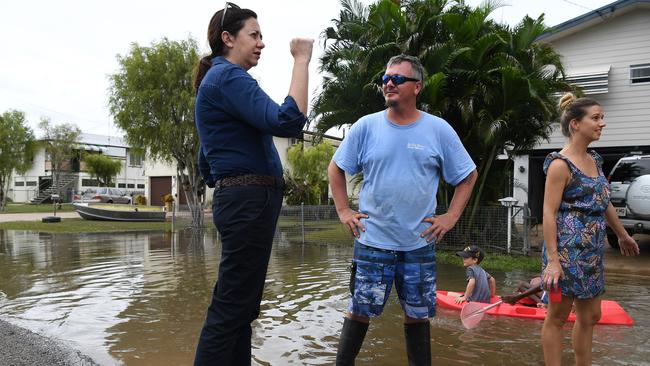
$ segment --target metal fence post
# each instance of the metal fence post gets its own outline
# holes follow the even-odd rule
[[[175,225],[176,207],[176,203],[177,202],[173,201],[171,207],[172,205],[172,234],[175,230]]]
[[[301,221],[302,239],[302,244],[306,243],[305,242],[305,236],[304,217],[304,202],[301,202]]]
[[[524,227],[523,234],[524,234],[523,241],[523,255],[529,255],[530,251],[530,237],[529,239],[530,231],[530,213],[529,208],[527,203],[523,203],[523,223]]]

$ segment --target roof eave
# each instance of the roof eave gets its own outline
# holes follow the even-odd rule
[[[619,16],[640,8],[645,8],[650,9],[650,0],[620,0],[604,6],[600,8],[567,21],[553,27],[551,31],[540,36],[536,41],[551,43],[557,40],[568,36],[605,21],[611,18]]]

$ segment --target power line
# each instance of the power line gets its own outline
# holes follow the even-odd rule
[[[579,4],[575,2],[568,0],[561,0],[567,3],[571,4],[575,6],[582,7],[580,8],[586,9],[590,11],[594,11],[596,9],[592,9],[581,4]]]

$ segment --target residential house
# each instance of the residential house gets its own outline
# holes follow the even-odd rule
[[[97,187],[98,183],[86,170],[83,158],[83,154],[102,154],[117,160],[123,164],[121,171],[114,179],[115,187],[123,190],[127,193],[136,192],[145,192],[147,180],[143,168],[143,156],[125,143],[123,139],[116,137],[92,134],[82,133],[74,147],[73,157],[63,164],[63,170],[60,185],[64,201],[71,201],[74,195],[91,188]],[[48,190],[52,184],[52,165],[45,147],[40,147],[35,154],[32,167],[23,175],[14,174],[8,196],[15,202],[33,202],[37,203],[49,200],[52,191]]]
[[[162,205],[162,195],[174,192],[175,197],[180,197],[178,203],[185,206],[187,202],[185,195],[179,190],[176,174],[176,168],[174,164],[169,164],[158,161],[154,161],[147,159],[145,162],[145,170],[148,181],[148,186],[147,197],[149,197],[152,205]],[[300,141],[296,138],[286,138],[274,137],[274,143],[284,169],[291,169],[287,157],[288,149]],[[342,138],[326,135],[322,139],[331,144],[336,148],[340,145]],[[314,139],[314,133],[310,132],[304,132],[303,139],[305,146],[310,146]],[[206,201],[211,202],[214,189],[208,188],[206,192]]]
[[[620,0],[555,26],[553,31],[540,37],[539,42],[548,42],[560,54],[570,82],[583,88],[585,94],[601,103],[604,109],[606,126],[600,140],[590,146],[605,159],[604,172],[608,173],[619,158],[629,153],[650,152],[650,0]],[[534,149],[525,154],[514,158],[514,196],[520,204],[528,203],[533,217],[541,221],[545,178],[542,168],[545,157],[549,152],[560,150],[566,141],[557,123],[549,141],[543,141]]]

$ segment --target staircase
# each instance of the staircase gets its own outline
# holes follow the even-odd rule
[[[74,186],[77,180],[78,180],[78,176],[74,174],[63,174],[59,176],[59,180],[57,186],[51,185],[43,187],[39,187],[39,191],[37,196],[30,201],[31,204],[41,204],[51,199],[51,195],[60,192],[64,192],[68,189]]]

